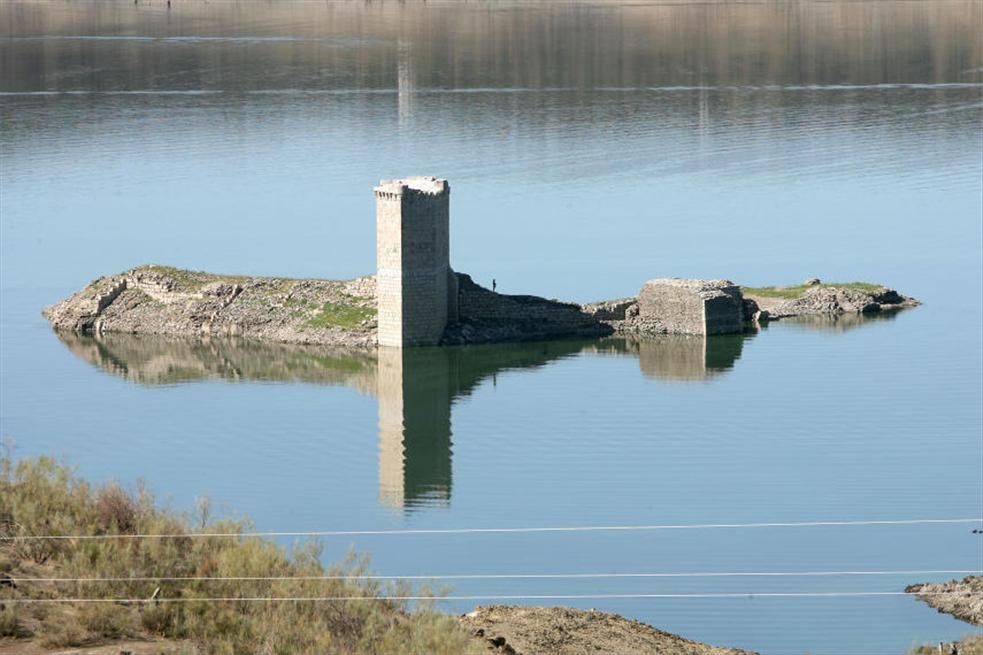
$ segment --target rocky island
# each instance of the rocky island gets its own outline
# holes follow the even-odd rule
[[[939,583],[922,583],[908,586],[905,591],[916,595],[919,599],[940,612],[949,614],[959,619],[978,626],[983,626],[983,576],[968,576],[963,579]]]
[[[679,334],[709,335],[741,333],[749,325],[782,318],[810,315],[868,314],[918,305],[917,301],[881,285],[865,283],[825,284],[816,279],[790,287],[745,288],[726,280],[654,279],[644,283],[636,297],[585,304],[570,303],[528,295],[501,294],[477,284],[469,275],[453,271],[449,263],[449,186],[444,179],[418,178],[384,181],[377,188],[377,274],[345,281],[219,275],[150,264],[95,280],[67,299],[43,311],[56,329],[85,333],[108,332],[178,336],[236,336],[276,342],[356,347],[462,344],[616,335]]]
[[[71,297],[43,310],[55,329],[83,333],[121,333],[195,337],[208,336],[236,336],[280,343],[311,344],[356,348],[376,347],[378,340],[378,314],[375,276],[342,281],[235,276],[183,270],[165,266],[149,265],[95,280]],[[745,325],[798,316],[868,314],[916,306],[918,302],[880,285],[857,283],[747,289],[726,281],[656,280],[646,283],[638,297],[580,305],[531,296],[498,294],[475,283],[468,275],[456,273],[460,312],[457,320],[447,325],[439,343],[454,344],[524,341],[577,336],[687,334],[678,313],[673,317],[658,300],[660,287],[675,287],[701,301],[703,295],[728,298],[733,308],[729,334],[742,331]],[[691,313],[699,321],[699,310]]]

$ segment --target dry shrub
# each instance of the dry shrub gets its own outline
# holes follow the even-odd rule
[[[51,593],[72,597],[83,594],[97,598],[149,598],[159,585],[161,599],[182,601],[126,607],[109,602],[50,607],[41,619],[36,638],[46,647],[79,647],[93,640],[147,635],[188,641],[188,652],[204,655],[306,655],[310,653],[342,653],[346,655],[463,655],[481,647],[453,618],[424,609],[415,611],[385,596],[413,595],[408,585],[384,586],[375,581],[350,579],[294,580],[304,576],[340,575],[359,576],[368,572],[366,560],[352,556],[337,566],[324,567],[320,547],[315,541],[297,546],[288,552],[275,542],[254,537],[226,538],[189,536],[197,529],[213,533],[244,533],[252,528],[246,520],[214,519],[201,506],[195,519],[157,508],[148,493],[128,494],[116,484],[95,490],[76,478],[71,470],[47,458],[21,461],[14,467],[0,457],[0,506],[12,516],[18,535],[65,534],[91,535],[134,534],[182,535],[177,537],[148,539],[112,538],[72,541],[34,540],[0,543],[0,561],[45,560],[55,576],[65,577],[151,578],[73,589],[67,586]],[[209,597],[360,597],[365,601],[279,602],[208,602]],[[279,581],[153,579],[197,576],[236,578],[276,576],[287,578]],[[23,552],[14,547],[18,543],[38,545],[38,552]]]
[[[29,636],[28,632],[22,625],[19,619],[18,614],[14,607],[4,607],[0,602],[0,637],[24,637]]]
[[[28,611],[33,619],[42,623],[47,617],[51,610],[47,605],[40,603],[29,607]]]
[[[185,636],[181,621],[182,615],[181,608],[172,603],[163,603],[165,604],[148,605],[142,608],[140,618],[143,629],[156,636],[166,636],[174,638],[179,638]]]
[[[121,534],[133,533],[136,526],[138,511],[138,502],[117,484],[111,484],[101,488],[97,493],[94,502],[97,524],[102,531],[115,531]]]
[[[89,637],[88,633],[79,623],[77,618],[65,612],[51,612],[40,625],[39,635],[41,645],[48,647],[69,647],[85,645]]]
[[[14,536],[16,530],[16,525],[12,513],[5,511],[0,511],[0,540],[1,538]],[[0,483],[0,489],[5,483]]]
[[[81,606],[78,612],[78,621],[81,625],[95,636],[110,639],[116,639],[134,634],[136,630],[133,614],[129,608],[111,603],[89,603]]]

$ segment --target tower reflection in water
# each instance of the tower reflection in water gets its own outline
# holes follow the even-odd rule
[[[452,459],[451,418],[452,391],[450,366],[438,349],[411,349],[379,348],[378,353],[377,393],[379,418],[379,498],[384,505],[404,507],[422,504],[449,504],[452,484]]]
[[[481,382],[505,371],[542,367],[581,354],[638,358],[642,375],[664,381],[681,382],[709,380],[733,367],[750,335],[710,337],[665,337],[634,339],[571,340],[529,343],[404,349],[380,348],[376,351],[341,351],[312,346],[261,343],[234,339],[189,339],[113,334],[93,336],[59,333],[59,337],[74,354],[100,368],[138,384],[153,385],[185,383],[211,379],[297,382],[347,386],[377,397],[379,438],[379,500],[384,505],[397,508],[450,505],[453,483],[453,449],[452,414],[454,402],[471,394]]]

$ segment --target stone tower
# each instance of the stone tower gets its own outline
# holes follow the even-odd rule
[[[438,344],[449,320],[456,314],[456,282],[449,265],[449,186],[446,180],[430,177],[409,177],[404,179],[384,180],[375,188],[377,211],[377,272],[378,342],[380,346],[397,347]]]

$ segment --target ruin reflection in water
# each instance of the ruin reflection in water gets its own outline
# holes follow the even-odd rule
[[[633,356],[638,358],[642,374],[653,379],[682,382],[707,380],[731,369],[742,354],[743,343],[755,333],[747,333],[740,335],[721,335],[709,337],[702,336],[670,335],[640,339],[628,339],[614,338],[598,341],[592,348],[597,352]]]
[[[454,402],[469,395],[482,382],[504,371],[537,368],[581,353],[637,357],[643,376],[666,381],[707,380],[733,367],[749,334],[706,338],[670,336],[637,340],[627,339],[575,340],[455,347],[400,349],[380,348],[377,353],[231,339],[185,339],[117,334],[93,336],[58,333],[58,337],[77,356],[106,371],[142,385],[169,385],[212,379],[235,381],[275,381],[347,386],[377,398],[379,423],[379,502],[397,508],[449,505],[452,487],[452,409]]]

